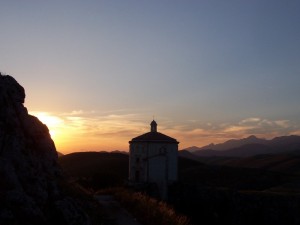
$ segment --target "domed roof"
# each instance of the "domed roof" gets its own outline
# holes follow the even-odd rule
[[[157,123],[153,120],[150,125],[151,125],[151,131],[136,137],[132,139],[129,143],[134,142],[157,142],[174,143],[179,143],[177,140],[159,132],[157,132]]]
[[[136,137],[131,140],[130,143],[133,142],[159,142],[176,143],[180,143],[177,140],[159,132],[149,132],[142,135]]]

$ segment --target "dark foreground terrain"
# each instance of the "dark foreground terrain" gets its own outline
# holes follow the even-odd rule
[[[179,182],[170,187],[169,203],[173,205],[177,211],[188,216],[193,224],[210,225],[220,224],[224,225],[229,224],[237,225],[270,224],[287,225],[300,224],[300,177],[298,171],[293,172],[286,165],[283,170],[269,170],[263,167],[259,167],[251,168],[248,163],[247,167],[238,166],[237,163],[233,165],[212,164],[213,159],[204,159],[201,162],[190,159],[179,157]],[[59,158],[59,163],[65,173],[86,188],[97,190],[103,188],[122,186],[125,182],[128,176],[128,155],[120,153],[92,152],[83,152],[66,155]],[[276,155],[272,156],[268,156],[268,160],[272,162],[270,158],[279,156]],[[229,162],[225,158],[221,160]],[[236,158],[234,162],[238,162]]]

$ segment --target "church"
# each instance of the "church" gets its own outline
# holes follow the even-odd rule
[[[157,131],[157,123],[153,120],[150,125],[150,132],[141,135],[134,138],[129,142],[130,146],[129,153],[129,180],[134,183],[138,183],[153,184],[157,185],[159,191],[162,198],[166,198],[168,185],[169,185],[177,181],[177,176],[178,146],[179,142],[175,139],[168,136]]]

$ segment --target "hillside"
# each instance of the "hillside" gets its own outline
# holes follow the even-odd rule
[[[95,189],[123,185],[128,178],[129,162],[129,158],[128,154],[112,152],[76,152],[78,153],[73,153],[62,156],[58,159],[59,164],[66,175],[75,179],[81,184],[87,187]],[[203,165],[205,165],[194,160],[179,157],[178,164],[180,171],[193,167]]]
[[[200,158],[196,155],[187,150],[181,150],[179,151],[178,152],[178,156],[183,158],[190,159],[195,161],[199,161],[198,158]]]
[[[174,191],[172,201],[178,210],[191,218],[194,224],[206,224],[212,225],[219,224],[260,225],[274,224],[272,225],[291,224],[299,224],[300,219],[299,215],[300,203],[300,179],[299,166],[300,168],[299,153],[295,153],[287,155],[262,155],[244,158],[224,157],[198,157],[197,160],[202,161],[202,164],[193,163],[193,166],[188,167],[184,167],[179,170],[180,183],[180,187]],[[191,159],[186,159],[188,165]]]
[[[260,139],[253,136],[243,139],[230,140],[220,144],[215,144],[217,145],[212,144],[199,148],[193,147],[185,149],[197,156],[206,157],[216,156],[237,157],[247,157],[256,155],[261,154],[274,154],[293,151],[300,150],[300,136],[291,135],[293,136],[287,136],[277,137],[271,140]]]
[[[63,153],[57,151],[58,158],[59,157],[60,157],[64,155]]]
[[[59,163],[63,170],[66,175],[77,179],[79,183],[87,187],[95,189],[109,187],[113,186],[122,185],[124,181],[128,178],[128,155],[121,153],[95,152],[78,152],[65,155],[59,158]]]
[[[260,139],[253,135],[249,136],[249,137],[241,139],[232,139],[227,141],[223,143],[218,144],[214,144],[212,143],[206,146],[201,147],[197,149],[194,146],[193,151],[194,152],[201,150],[206,150],[208,149],[218,151],[225,151],[231,149],[240,147],[244,145],[253,144],[266,144],[268,141],[265,139]]]
[[[298,175],[294,171],[300,171],[300,156],[294,157],[286,155],[279,155],[277,156],[268,155],[264,156],[259,156],[242,159],[232,158],[220,158],[213,160],[211,159],[211,163],[197,161],[179,156],[178,163],[178,169],[179,181],[185,183],[195,183],[210,187],[222,187],[238,189],[247,189],[260,190],[273,188],[294,181],[294,177]],[[120,153],[94,152],[80,152],[66,155],[59,158],[59,163],[66,175],[72,177],[85,187],[95,189],[118,186],[122,186],[128,177],[128,155]]]
[[[205,224],[209,225],[222,224],[270,224],[281,225],[283,221],[289,221],[289,224],[297,224],[295,221],[299,219],[297,213],[300,202],[299,196],[300,192],[300,178],[298,174],[284,173],[276,171],[268,171],[262,164],[257,167],[254,166],[265,157],[261,156],[253,159],[249,158],[247,163],[237,161],[244,159],[230,158],[215,158],[215,162],[219,161],[219,165],[211,165],[183,157],[179,157],[178,162],[178,168],[179,182],[170,188],[170,198],[169,202],[180,212],[190,217],[194,224]],[[78,181],[84,187],[95,190],[101,188],[118,186],[123,185],[128,176],[128,155],[117,153],[93,152],[83,152],[79,153],[74,153],[60,157],[59,162],[62,168],[74,181]],[[286,163],[286,171],[292,171],[294,163]],[[265,162],[273,163],[277,160],[266,157]],[[285,212],[285,214],[278,213],[274,218],[273,211],[280,212]],[[181,155],[191,156],[188,153],[179,151]],[[242,165],[252,166],[254,168],[241,168]],[[263,212],[264,219],[262,222],[260,212]],[[227,160],[228,165],[224,165]],[[206,160],[211,159],[206,157]],[[235,168],[233,163],[236,163]],[[287,159],[282,158],[283,161]]]
[[[230,166],[231,167],[250,168],[254,168],[267,170],[281,172],[281,173],[300,174],[300,155],[295,153],[291,153],[289,154],[279,154],[271,155],[269,154],[259,155],[243,158],[223,158],[216,161],[211,162],[210,164],[214,164]]]

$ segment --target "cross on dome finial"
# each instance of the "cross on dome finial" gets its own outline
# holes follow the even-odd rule
[[[150,125],[151,125],[151,132],[157,132],[157,124],[155,120],[153,120]]]

